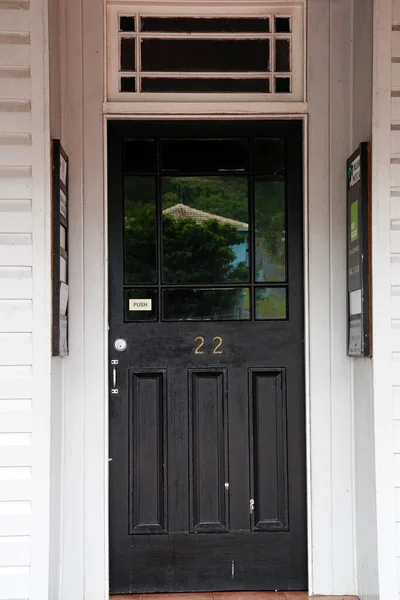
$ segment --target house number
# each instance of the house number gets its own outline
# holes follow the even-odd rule
[[[205,338],[202,336],[198,336],[193,340],[196,344],[195,349],[194,347],[193,353],[197,355],[205,354],[204,348],[205,344]],[[223,339],[219,336],[215,336],[213,339],[214,346],[212,352],[213,355],[223,354],[221,348],[223,344]]]

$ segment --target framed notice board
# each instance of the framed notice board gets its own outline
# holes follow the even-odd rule
[[[59,140],[52,140],[52,285],[52,356],[64,356],[68,354],[68,301],[69,297],[68,276],[68,158],[61,145]]]
[[[347,161],[347,301],[347,310],[348,332],[347,352],[350,357],[368,357],[372,355],[371,281],[371,232],[370,221],[371,217],[370,202],[370,182],[371,146],[367,143],[361,143],[359,147]]]

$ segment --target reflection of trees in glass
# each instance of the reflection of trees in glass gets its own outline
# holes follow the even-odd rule
[[[257,281],[279,281],[285,279],[286,255],[285,226],[285,202],[284,181],[256,181],[255,186],[255,216],[256,238],[256,277]]]
[[[155,206],[155,179],[150,177],[126,177],[125,182],[125,223],[124,242],[125,264],[125,283],[156,283],[156,229]]]
[[[222,290],[210,289],[206,289],[200,290],[196,289],[184,289],[166,290],[164,298],[164,313],[168,319],[179,320],[179,319],[188,320],[202,319],[209,320],[238,320],[247,319],[249,316],[248,306],[249,302],[248,298],[249,294],[248,289],[226,289]]]
[[[177,283],[191,285],[214,283],[247,282],[249,277],[247,243],[247,233],[244,229],[248,222],[248,181],[246,177],[227,176],[223,177],[169,177],[163,179],[163,232],[164,282],[172,284]],[[138,176],[125,178],[125,270],[127,283],[156,283],[156,230],[155,207],[155,178]],[[256,180],[255,185],[256,260],[256,276],[258,281],[278,281],[285,278],[286,251],[285,246],[285,205],[284,182]],[[230,290],[220,296],[211,290],[200,299],[182,298],[182,311],[191,302],[192,319],[214,314],[232,314],[238,306],[243,306],[243,291]],[[209,214],[202,220],[183,216],[177,218],[167,213],[178,203]],[[234,226],[222,218],[240,222]]]
[[[233,226],[222,223],[215,219],[204,220],[201,224],[190,218],[176,218],[164,213],[163,220],[163,246],[164,280],[169,283],[188,283],[192,284],[207,283],[239,282],[248,279],[248,269],[246,264],[242,262],[235,264],[236,255],[232,247],[243,242],[243,234],[237,231]]]
[[[261,288],[256,291],[256,319],[281,319],[286,318],[286,290],[281,288]]]
[[[169,208],[178,202],[212,214],[231,219],[248,223],[248,182],[247,177],[215,177],[172,177],[163,179],[163,208]]]
[[[248,182],[247,177],[230,176],[222,177],[172,177],[163,179],[163,205],[165,209],[177,203],[181,203],[212,214],[248,223]],[[286,252],[285,233],[285,204],[284,181],[256,180],[255,185],[256,261],[257,281],[279,281],[285,279]]]
[[[164,213],[163,222],[163,259],[165,280],[172,283],[192,283],[235,282],[248,280],[248,268],[245,262],[238,262],[235,247],[243,244],[244,234],[231,225],[212,218],[199,222],[191,218],[176,218]],[[131,283],[155,282],[156,264],[155,190],[153,178],[134,177],[126,179],[125,190],[125,262],[126,282]]]
[[[164,247],[164,273],[168,282],[181,283],[233,282],[248,281],[248,201],[247,178],[239,177],[169,177],[162,180],[163,193],[164,229],[163,233]],[[166,216],[172,216],[181,223],[172,226]]]

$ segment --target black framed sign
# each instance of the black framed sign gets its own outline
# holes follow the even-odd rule
[[[64,356],[68,354],[68,301],[69,297],[68,276],[68,158],[60,143],[60,140],[52,140],[52,147],[52,251],[52,296],[52,352],[53,356]]]
[[[347,162],[347,304],[348,326],[348,343],[347,352],[350,357],[368,357],[372,355],[371,317],[371,271],[370,186],[370,163],[371,147],[369,143],[363,142]]]

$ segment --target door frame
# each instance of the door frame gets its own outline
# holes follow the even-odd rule
[[[109,361],[108,312],[109,308],[108,287],[108,155],[107,125],[109,121],[119,120],[132,122],[136,121],[187,120],[199,121],[203,120],[228,121],[282,121],[292,120],[301,121],[303,126],[303,163],[302,167],[303,191],[303,280],[304,324],[304,365],[305,369],[304,378],[305,387],[304,392],[305,404],[306,480],[307,524],[308,586],[311,592],[312,557],[310,549],[312,548],[311,529],[312,516],[311,476],[310,417],[310,382],[309,309],[308,248],[308,236],[309,232],[308,213],[308,114],[271,114],[267,112],[255,112],[248,115],[248,104],[243,103],[240,110],[230,113],[207,115],[196,113],[178,115],[174,114],[175,107],[172,102],[170,106],[164,104],[164,111],[156,114],[146,115],[139,114],[119,115],[104,115],[103,127],[104,145],[104,242],[105,263],[104,279],[106,350],[104,370],[105,374],[106,414],[106,445],[108,449],[109,433],[108,408],[109,402]],[[107,549],[109,549],[109,526],[108,522],[109,506],[108,469],[107,467],[106,512]],[[107,577],[109,571],[107,555]]]
[[[95,600],[108,599],[108,412],[107,253],[106,192],[107,188],[105,126],[108,118],[178,118],[178,114],[170,115],[165,104],[159,107],[160,114],[137,115],[107,112],[111,107],[104,104],[104,0],[89,0],[67,3],[61,0],[63,12],[61,50],[61,94],[63,99],[62,130],[63,144],[70,157],[70,207],[72,244],[69,258],[71,267],[70,314],[70,356],[64,362],[62,377],[62,470],[60,551],[61,557],[60,597],[66,600],[77,597]],[[326,280],[326,271],[333,271],[335,282],[344,280],[344,272],[330,262],[331,248],[342,250],[341,241],[332,240],[331,220],[333,212],[336,229],[340,224],[335,203],[329,201],[330,196],[344,201],[340,176],[342,155],[347,148],[342,141],[348,137],[349,119],[342,104],[336,103],[336,112],[331,114],[330,101],[340,79],[342,96],[349,94],[348,61],[344,41],[349,21],[345,3],[336,6],[331,16],[328,0],[308,0],[308,104],[271,106],[266,103],[261,114],[252,115],[250,104],[243,105],[241,114],[217,114],[214,118],[302,118],[305,123],[304,168],[304,248],[306,392],[306,413],[309,586],[311,594],[356,594],[354,515],[354,491],[353,424],[339,419],[352,410],[350,378],[340,374],[346,357],[341,343],[345,336],[345,325],[335,319],[334,344],[329,339],[332,322],[329,306],[332,297],[329,287],[321,292],[320,275]],[[332,27],[343,33],[336,40],[337,52],[330,53],[329,33]],[[342,379],[333,391],[327,388],[332,368]],[[194,117],[204,116],[201,105],[193,105]],[[330,80],[333,76],[337,85],[331,90]],[[345,402],[349,404],[348,412],[343,414]],[[332,407],[332,397],[339,406]],[[335,139],[329,134],[333,126]]]
[[[245,108],[244,104],[242,113],[232,113],[221,118],[221,116],[213,116],[212,118],[203,116],[199,118],[198,115],[194,114],[188,119],[186,115],[182,115],[179,119],[170,119],[168,114],[164,112],[158,115],[157,119],[147,117],[138,119],[136,116],[130,116],[126,118],[113,119],[109,118],[105,120],[105,172],[110,170],[108,163],[108,151],[110,147],[110,143],[108,139],[108,126],[111,122],[118,123],[118,128],[113,128],[111,140],[114,141],[115,139],[119,140],[123,130],[127,129],[129,137],[135,136],[135,125],[136,123],[140,131],[139,135],[141,138],[144,134],[143,120],[151,128],[156,126],[158,121],[167,121],[169,126],[175,121],[179,130],[179,121],[190,121],[196,124],[196,133],[192,134],[195,137],[201,136],[201,124],[199,128],[198,124],[207,120],[209,127],[212,127],[210,120],[215,122],[217,127],[224,121],[229,123],[229,133],[221,134],[227,137],[232,137],[244,135],[258,136],[256,133],[248,134],[243,132],[248,130],[248,124],[253,121],[257,121],[257,125],[261,122],[266,124],[271,123],[270,129],[267,129],[263,135],[284,136],[289,145],[289,137],[288,132],[294,131],[295,143],[296,151],[299,146],[299,150],[301,153],[301,168],[302,172],[301,179],[302,185],[301,196],[301,207],[299,202],[295,204],[298,206],[298,216],[300,219],[300,210],[302,222],[301,233],[302,238],[301,243],[301,248],[303,263],[302,269],[303,275],[301,288],[301,301],[303,304],[303,308],[301,309],[303,317],[303,326],[301,329],[301,335],[305,337],[306,326],[304,322],[305,308],[307,306],[308,298],[306,292],[306,288],[307,284],[304,277],[305,273],[304,258],[306,251],[306,246],[305,241],[307,233],[307,226],[306,222],[307,206],[305,199],[306,182],[305,173],[307,168],[306,161],[304,154],[307,146],[307,128],[307,116],[287,115],[283,118],[278,118],[274,115],[266,115],[265,113],[257,114],[253,114],[250,119],[243,112]],[[297,523],[304,523],[307,529],[301,539],[303,545],[305,541],[304,551],[307,552],[307,579],[308,581],[309,565],[308,549],[310,544],[309,539],[309,527],[308,529],[309,517],[308,510],[310,502],[309,501],[308,492],[309,492],[307,483],[309,478],[307,472],[308,457],[307,438],[308,438],[306,428],[307,428],[306,407],[307,403],[306,399],[307,397],[306,391],[307,385],[307,371],[306,366],[308,362],[308,345],[306,341],[303,348],[301,351],[302,361],[304,366],[301,370],[302,377],[304,377],[304,384],[302,381],[302,397],[301,401],[306,403],[304,406],[304,414],[301,419],[301,430],[301,438],[302,446],[305,451],[302,451],[301,484],[301,496],[305,503],[304,512],[301,519],[298,520]],[[298,177],[293,166],[290,169],[288,166],[285,176],[285,180],[288,187],[293,186],[291,177],[296,178]],[[108,350],[111,355],[106,366],[106,372],[110,373],[110,362],[111,358],[119,358],[112,348],[112,337],[109,337],[108,342]],[[108,229],[109,221],[114,222],[111,216],[113,211],[109,212],[107,199],[108,191],[108,186],[105,196],[105,214],[104,218]],[[109,256],[108,254],[108,247],[110,240],[109,232],[107,229],[107,240],[105,241],[106,251],[110,261],[111,267],[111,273],[113,269],[111,265],[115,264],[115,248]],[[294,121],[298,124],[301,124],[302,129],[301,134],[301,139],[297,127],[289,130],[285,128],[284,123]],[[112,432],[113,430],[109,422],[108,429],[108,435],[111,436],[112,442],[111,446],[115,448],[116,440],[115,440]],[[108,385],[107,391],[108,393],[109,405],[115,401],[112,395],[110,395],[111,384],[108,379],[107,383]],[[110,175],[115,182],[115,159],[113,158]],[[118,318],[114,316],[112,320],[116,329],[120,330],[121,325]],[[292,223],[294,218],[289,216],[289,206],[291,201],[287,198],[287,214],[286,218]],[[110,294],[110,286],[108,286],[109,270],[108,267],[105,276],[108,292]],[[163,134],[153,132],[150,136],[154,135],[164,137],[170,137],[170,134]],[[107,314],[110,314],[111,308],[109,297],[106,307]],[[115,312],[115,308],[119,303],[120,297],[117,295],[118,302],[114,299],[113,309],[112,312]],[[235,133],[235,125],[238,124],[243,124],[242,128],[236,128],[236,130],[243,133]],[[288,255],[287,260],[289,261],[291,255],[293,259],[293,249],[288,251]],[[292,272],[288,262],[288,270],[293,276],[296,270]],[[111,290],[115,285],[117,280],[113,279],[113,283],[111,286]],[[296,192],[295,198],[299,199],[300,192]],[[208,129],[208,136],[212,135],[212,129]],[[121,335],[121,330],[117,336],[125,337],[123,331]],[[258,326],[262,327],[265,322],[258,322]],[[114,507],[112,511],[115,516],[115,496],[114,498]],[[115,235],[110,235],[114,242],[116,242]],[[290,417],[291,411],[288,406],[288,418]],[[178,133],[178,138],[182,136],[182,130],[180,127],[180,136]],[[111,146],[115,148],[115,143],[111,142]],[[135,363],[133,362],[132,368],[135,370]],[[110,496],[110,489],[108,492],[108,501]],[[297,170],[297,162],[298,158],[296,158],[296,172]],[[257,326],[257,320],[252,324]],[[146,325],[153,325],[155,324],[150,322]],[[121,378],[125,381],[124,385],[128,385],[123,377]],[[300,231],[300,228],[296,227],[296,231]],[[146,371],[146,364],[142,366]],[[299,315],[300,320],[298,324],[300,327],[301,319]],[[116,477],[115,471],[113,478],[114,480]],[[175,324],[171,320],[171,325]],[[154,370],[154,366],[149,370]],[[294,475],[295,471],[290,472]],[[296,253],[297,251],[297,242],[296,244]],[[295,421],[289,421],[293,424]],[[116,450],[118,456],[118,447]],[[293,514],[295,513],[293,505]],[[117,594],[122,592],[113,592]],[[267,133],[271,131],[272,127],[272,133]],[[217,129],[217,137],[219,135]],[[122,251],[120,247],[118,251]],[[290,462],[290,458],[286,459]],[[121,531],[119,527],[117,531]],[[235,531],[231,531],[232,535]],[[198,325],[202,323],[199,321]],[[114,539],[115,537],[115,530],[114,532]],[[251,591],[252,587],[248,589]],[[293,497],[290,503],[292,503]]]

